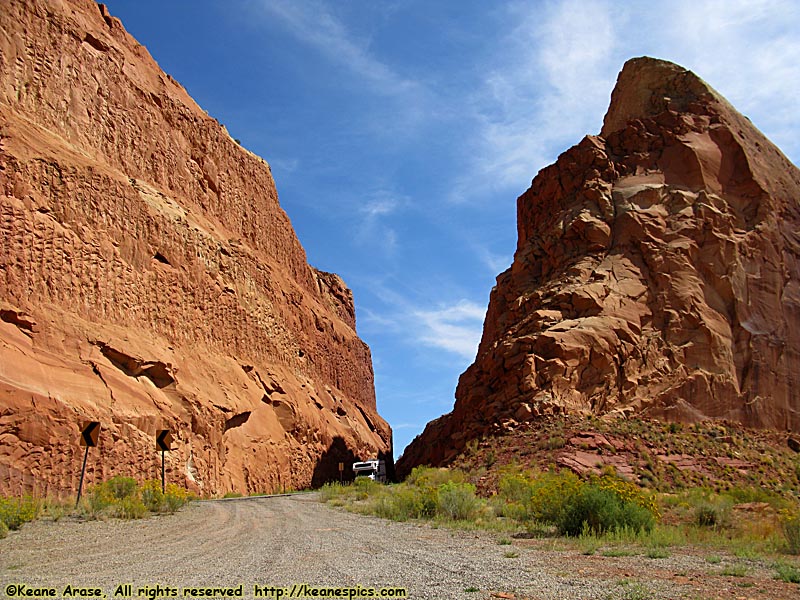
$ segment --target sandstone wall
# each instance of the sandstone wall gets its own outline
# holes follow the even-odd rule
[[[434,421],[405,453],[398,467],[400,474],[421,463],[441,464],[453,458],[470,439],[548,414],[640,415],[687,422],[716,418],[739,422],[747,426],[800,431],[800,172],[753,125],[696,75],[670,63],[644,58],[629,61],[620,74],[600,136],[588,136],[539,173],[518,201],[518,243],[512,267],[500,275],[493,290],[476,361],[460,378],[453,412]]]
[[[156,476],[158,464],[152,435],[165,426],[176,431],[176,449],[167,456],[172,479],[214,493],[236,489],[243,492],[305,486],[338,476],[335,463],[390,451],[390,430],[376,412],[370,350],[356,335],[352,294],[338,276],[312,269],[279,202],[268,163],[239,146],[220,124],[206,114],[103,7],[88,0],[0,0],[0,449],[0,492],[39,489],[64,493],[74,488],[82,454],[77,442],[78,423],[85,418],[103,422],[98,460],[90,465],[90,480],[117,473]]]

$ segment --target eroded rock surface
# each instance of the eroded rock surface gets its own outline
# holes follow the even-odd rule
[[[619,76],[600,135],[586,137],[538,174],[529,190],[518,199],[518,243],[512,267],[500,275],[493,290],[476,361],[460,378],[453,412],[430,423],[423,434],[408,447],[398,468],[401,473],[420,463],[446,464],[469,440],[547,414],[641,415],[685,422],[719,418],[755,427],[797,431],[800,425],[800,171],[744,117],[696,75],[672,63],[648,58],[628,60]]]
[[[33,490],[54,494],[75,490],[83,453],[78,444],[78,428],[83,420],[101,421],[100,446],[89,455],[87,482],[118,474],[157,477],[160,467],[154,436],[157,429],[172,428],[176,443],[167,457],[168,479],[206,493],[270,491],[338,479],[338,463],[390,452],[390,429],[376,411],[370,350],[356,335],[352,294],[338,276],[312,269],[279,201],[268,163],[239,146],[219,123],[207,115],[102,6],[88,0],[0,0],[0,493]]]

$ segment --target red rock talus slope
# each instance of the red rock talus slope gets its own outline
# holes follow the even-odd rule
[[[81,421],[101,421],[100,446],[89,454],[88,482],[119,474],[156,477],[161,469],[153,438],[157,429],[172,428],[176,441],[167,458],[168,479],[208,493],[270,491],[338,478],[338,463],[389,451],[391,430],[377,414],[369,348],[356,336],[352,294],[338,276],[312,269],[279,202],[268,164],[242,148],[172,80],[104,7],[89,0],[0,0],[0,493],[23,491],[64,492],[76,489],[83,452],[76,442]]]
[[[407,450],[398,468],[401,473],[420,463],[440,464],[451,459],[470,440],[493,430],[548,414],[637,414],[679,421],[721,418],[755,427],[800,431],[800,171],[743,116],[697,76],[671,63],[642,57],[628,62],[620,74],[600,136],[588,136],[537,175],[528,191],[518,199],[518,244],[512,267],[500,275],[493,290],[476,361],[460,378],[453,412],[432,422]]]

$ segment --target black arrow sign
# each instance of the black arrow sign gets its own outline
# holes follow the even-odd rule
[[[170,451],[171,449],[172,436],[170,430],[158,430],[156,437],[156,441],[157,449],[161,451]]]
[[[100,422],[92,421],[87,421],[82,424],[80,441],[80,445],[85,446],[85,450],[78,491],[76,503],[76,510],[79,505],[81,496],[85,473],[88,456],[89,447],[95,447],[98,441],[100,430]]]
[[[100,422],[91,421],[84,423],[81,433],[80,445],[90,447],[95,447],[99,438],[100,426]]]

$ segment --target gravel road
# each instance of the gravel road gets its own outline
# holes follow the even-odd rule
[[[526,539],[508,545],[498,544],[499,534],[457,531],[411,523],[399,523],[347,513],[318,503],[314,494],[285,497],[257,498],[193,503],[176,514],[137,521],[81,521],[65,518],[57,522],[43,520],[28,524],[0,542],[0,592],[8,596],[8,584],[25,584],[30,589],[52,585],[61,597],[66,586],[99,587],[112,600],[119,584],[133,584],[131,597],[136,599],[138,587],[175,587],[182,598],[182,587],[243,586],[244,597],[254,597],[254,586],[289,586],[306,583],[314,586],[407,588],[409,598],[479,600],[493,598],[576,599],[643,598],[791,598],[800,593],[800,586],[774,581],[764,565],[747,567],[754,584],[736,589],[744,580],[713,576],[726,564],[710,565],[702,556],[674,555],[657,561],[641,556],[612,557],[582,556],[579,552],[549,549]]]

